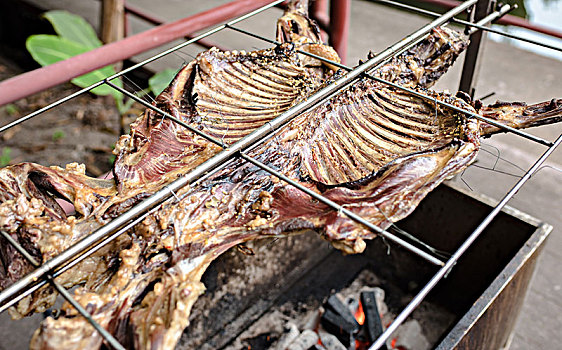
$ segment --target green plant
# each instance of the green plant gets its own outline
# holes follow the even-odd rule
[[[91,25],[81,17],[65,11],[56,10],[47,12],[43,15],[53,26],[57,35],[50,35],[46,34],[32,35],[26,40],[26,47],[34,59],[43,66],[52,64],[86,52],[101,46],[102,44]],[[112,66],[107,66],[70,80],[76,85],[80,87],[87,87],[116,73]],[[118,91],[106,85],[102,85],[92,90],[92,93],[103,96],[111,95],[117,100],[122,101],[122,94]],[[118,86],[122,86],[122,82],[116,79],[111,81]]]
[[[53,26],[57,35],[49,35],[45,34],[31,35],[26,41],[26,48],[37,62],[43,66],[51,64],[94,49],[102,45],[91,25],[81,17],[65,11],[55,10],[46,12],[44,16]],[[72,83],[80,87],[87,87],[116,73],[113,66],[109,65],[71,80]],[[171,80],[175,74],[174,70],[168,69],[153,76],[149,81],[149,90],[143,90],[137,94],[143,96],[151,91],[156,97]],[[120,114],[125,114],[131,107],[134,101],[130,99],[124,101],[123,96],[120,92],[104,84],[90,91],[101,96],[113,95]],[[111,81],[116,85],[122,87],[121,79],[116,78]]]
[[[14,116],[19,113],[19,110],[16,105],[12,104],[6,104],[4,107],[6,112],[11,116]]]
[[[56,130],[52,135],[52,140],[56,142],[57,141],[63,139],[66,135],[64,131],[60,130]]]
[[[7,147],[3,147],[2,149],[2,153],[0,157],[0,167],[8,166],[11,161],[11,148]]]

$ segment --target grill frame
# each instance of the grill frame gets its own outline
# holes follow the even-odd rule
[[[55,281],[56,277],[102,246],[129,229],[156,210],[165,202],[177,200],[176,191],[188,184],[194,184],[207,178],[237,157],[244,159],[286,182],[304,191],[345,214],[428,261],[440,267],[438,271],[372,346],[372,350],[382,346],[392,333],[420,303],[439,281],[443,279],[466,250],[499,213],[513,196],[540,167],[562,141],[562,134],[553,142],[507,127],[420,93],[372,76],[368,72],[415,44],[431,29],[448,21],[455,15],[484,0],[471,0],[446,13],[355,69],[343,65],[302,51],[300,53],[309,55],[337,66],[349,72],[344,78],[311,96],[306,102],[297,105],[235,144],[227,147],[223,143],[178,120],[111,82],[114,79],[217,32],[227,29],[255,37],[274,44],[277,42],[243,30],[233,26],[241,21],[281,3],[284,0],[277,0],[259,9],[220,26],[214,28],[194,38],[150,58],[99,82],[68,96],[0,128],[2,132],[103,84],[110,86],[143,104],[164,117],[171,119],[195,133],[224,148],[222,152],[178,180],[170,184],[119,217],[56,257],[40,265],[16,242],[3,231],[2,235],[36,267],[34,271],[0,293],[0,312],[4,311],[23,297],[31,293],[47,283],[52,284],[101,334],[107,342],[117,349],[123,348],[114,338],[94,321],[89,313],[80,306],[65,289]],[[395,235],[379,228],[342,207],[315,193],[309,191],[284,175],[248,156],[244,151],[275,135],[275,131],[294,117],[336,94],[360,77],[366,77],[408,92],[445,107],[454,109],[468,116],[477,118],[500,127],[506,131],[547,147],[546,151],[501,200],[468,238],[447,261],[443,261]],[[511,8],[503,7],[485,18],[490,21],[508,12]],[[486,21],[481,21],[476,24],[460,21],[466,25],[481,30],[490,30],[482,25]],[[497,30],[491,30],[497,33],[505,34]]]

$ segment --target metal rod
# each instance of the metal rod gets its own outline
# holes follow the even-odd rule
[[[472,98],[474,97],[475,89],[480,66],[479,54],[481,45],[483,45],[486,38],[483,34],[483,31],[476,31],[471,35],[469,44],[466,50],[458,90],[467,93]],[[473,13],[474,17],[474,21],[478,21],[486,17],[490,12],[494,0],[479,0],[475,6]],[[466,30],[468,31],[470,27],[466,26]]]
[[[170,119],[176,123],[186,128],[192,132],[204,138],[209,141],[218,145],[224,148],[227,146],[223,142],[204,133],[190,125],[176,118],[170,114],[153,105],[143,99],[128,91],[108,81],[106,84],[117,90],[138,102],[158,113],[164,117]]]
[[[166,21],[140,8],[125,2],[124,11],[125,9],[125,19],[127,14],[133,15],[140,19],[141,19],[149,23],[157,26],[166,23]],[[197,40],[197,44],[209,49],[209,48],[216,47],[224,51],[227,51],[218,44],[208,40],[204,39]],[[192,39],[195,36],[191,35],[185,35],[186,40]]]
[[[450,18],[472,6],[478,0],[468,0],[460,6],[449,11],[441,17],[431,22],[364,63],[335,82],[321,89],[309,97],[303,102],[290,108],[282,114],[268,123],[217,154],[188,173],[174,181],[108,223],[82,239],[55,257],[47,261],[38,268],[28,274],[10,286],[0,293],[0,305],[20,293],[52,270],[57,269],[75,256],[122,227],[132,220],[170,197],[175,192],[206,174],[215,168],[221,165],[246,148],[258,143],[273,131],[285,124],[297,115],[313,107],[349,85],[363,74],[384,60],[394,55],[413,41],[418,40],[434,28],[444,23]]]
[[[398,327],[413,311],[422,301],[441,279],[443,279],[450,271],[462,255],[480,235],[483,231],[501,211],[509,201],[540,167],[552,153],[562,142],[562,133],[553,144],[542,155],[517,183],[511,189],[481,223],[477,227],[463,243],[447,262],[420,291],[410,302],[385,331],[372,345],[368,350],[378,350]]]
[[[70,294],[64,287],[54,280],[50,275],[46,277],[51,281],[49,281],[54,287],[63,297],[67,301],[80,313],[111,346],[115,349],[121,350],[125,350],[125,348],[104,328],[97,322],[92,318],[91,314],[80,305]]]
[[[495,20],[500,18],[509,12],[519,7],[515,4],[513,5],[507,4],[502,6],[498,11],[494,11],[475,23],[467,22],[467,26],[472,28],[468,31],[468,35],[473,35],[476,31],[490,29],[485,25],[492,22]],[[487,29],[481,29],[485,27]]]
[[[479,24],[471,24],[472,27],[493,33],[500,35],[517,40],[522,41],[543,47],[562,52],[562,47],[552,45],[531,39],[526,38],[519,35],[513,34],[500,30],[492,28],[485,27]]]
[[[76,256],[77,257],[59,269],[56,270],[51,274],[54,279],[59,276],[82,261],[86,258],[100,249],[108,243],[109,243],[122,234],[140,222],[155,210],[149,211],[142,215],[111,235],[106,238],[83,253]],[[22,299],[39,289],[48,282],[43,278],[41,281],[27,289],[22,293],[8,302],[0,306],[0,313],[4,312],[10,307],[14,305]],[[3,235],[5,232],[0,231]]]
[[[8,242],[10,244],[27,260],[35,267],[37,267],[40,265],[35,258],[30,255],[24,248],[7,233],[0,229],[0,233]]]
[[[542,27],[542,26],[530,23],[529,21],[522,18],[511,15],[507,15],[499,20],[497,24],[508,25],[512,25],[532,30],[533,31],[545,34],[559,38],[562,38],[562,32],[556,30],[552,28]],[[422,0],[423,2],[431,4],[447,9],[453,8],[459,5],[462,1],[452,0]],[[376,1],[381,1],[379,0],[373,0]]]
[[[64,287],[54,280],[54,279],[51,275],[47,275],[45,278],[87,321],[91,324],[112,347],[119,350],[125,350],[123,346],[106,330],[102,327],[92,318],[91,314],[82,307],[68,292]],[[21,254],[35,267],[39,267],[40,265],[38,261],[34,258],[16,241],[8,234],[4,231],[0,231],[3,237]]]
[[[536,136],[503,124],[475,113],[463,109],[448,103],[436,99],[432,97],[417,91],[365,73],[366,77],[401,90],[406,91],[419,97],[436,103],[444,107],[446,107],[475,118],[530,140],[546,146],[551,146],[552,142]],[[298,49],[297,52],[317,59],[351,72],[353,68],[326,58]],[[236,27],[228,26],[228,28],[273,44],[279,45],[280,43],[276,41]],[[486,19],[490,20],[494,18],[493,13]],[[377,68],[380,64],[374,67]]]
[[[187,31],[192,32],[205,28],[206,23],[212,19],[217,23],[251,8],[255,8],[266,0],[239,0],[218,7],[222,11],[220,16],[213,15],[211,10],[167,24],[146,31],[68,59],[17,76],[0,82],[0,106],[31,94],[67,81],[75,77],[124,59],[147,50],[184,36]],[[176,46],[111,76],[106,79],[111,80],[190,44],[224,29],[227,25],[223,24],[212,29],[186,42]],[[235,24],[270,8],[285,0],[277,0],[228,22],[228,24]],[[0,129],[1,132],[31,118],[26,116]],[[89,87],[79,90],[79,94],[86,92],[102,84],[98,82]],[[50,105],[45,107],[42,111],[55,107]],[[67,68],[71,63],[73,67],[72,71]],[[40,113],[31,113],[35,116]],[[153,39],[154,35],[158,40]]]
[[[321,195],[307,188],[302,185],[263,163],[251,157],[244,153],[240,153],[240,157],[260,168],[270,173],[307,194],[334,209],[346,215],[353,220],[361,224],[378,233],[384,237],[398,244],[434,264],[440,266],[444,266],[444,262],[420,249],[406,241],[390,233],[371,223],[365,219],[340,205]]]
[[[486,31],[514,39],[522,41],[543,47],[558,51],[562,51],[562,48],[535,40],[526,38],[519,35],[509,33],[502,30],[486,27],[483,25],[488,22],[480,23],[481,22],[474,23],[460,19],[452,18],[451,21],[460,24],[466,25],[481,30]],[[530,24],[521,18],[509,15],[503,16],[508,12],[518,7],[515,3],[506,13],[501,14],[508,5],[505,5],[498,11],[501,15],[496,24],[512,25],[522,27],[559,38],[562,38],[562,33],[550,31],[546,28],[541,28]],[[373,0],[373,1],[414,11],[423,14],[436,17],[441,15],[439,13],[423,9],[389,0]]]
[[[311,18],[315,20],[319,26],[321,30],[327,33],[329,30],[329,22],[328,7],[327,0],[317,0],[310,3],[310,10]]]
[[[330,17],[329,26],[329,44],[333,47],[340,57],[343,63],[346,63],[349,32],[349,27],[351,7],[351,0],[331,0],[330,3],[329,19]]]
[[[72,99],[101,85],[103,85],[103,81],[100,81],[86,88],[84,88],[63,98],[56,101],[25,116],[19,118],[1,127],[0,128],[0,133],[1,133],[11,128],[32,118],[47,111]]]

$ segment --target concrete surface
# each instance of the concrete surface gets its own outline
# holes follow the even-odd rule
[[[546,164],[517,194],[510,205],[554,225],[554,229],[541,256],[510,346],[512,350],[540,348],[557,349],[562,343],[562,276],[559,270],[562,266],[562,171],[562,149],[557,149]],[[476,93],[477,98],[494,91],[496,95],[484,102],[491,103],[496,100],[536,102],[548,100],[554,97],[562,97],[562,62],[536,55],[504,44],[488,41],[483,52],[482,61]],[[546,148],[515,135],[504,134],[483,141],[483,149],[476,165],[466,170],[463,175],[451,180],[475,191],[500,199]],[[428,19],[371,3],[357,0],[352,2],[352,16],[350,33],[348,63],[352,64],[365,57],[368,51],[380,51],[426,23]],[[150,0],[128,0],[133,4],[146,9],[166,19],[174,20],[215,6],[225,1],[190,1],[170,0],[157,2]],[[89,0],[74,1],[64,0],[40,0],[45,8],[65,8],[87,17],[95,25],[99,3]],[[245,49],[262,48],[269,45],[236,33],[219,33],[211,38],[229,48]],[[281,11],[273,9],[266,14],[259,15],[241,26],[272,38],[275,28],[275,20]],[[167,67],[178,68],[184,61],[188,61],[201,49],[189,47],[174,55],[170,55],[151,66],[155,71]],[[18,349],[24,335],[15,333],[6,328],[6,315],[0,315],[0,349]],[[462,62],[462,57],[457,64],[439,83],[434,89],[456,91],[458,84]],[[533,129],[528,131],[552,141],[562,133],[562,125],[553,125]],[[132,23],[135,32],[149,27],[135,19]],[[28,333],[33,319],[18,322]],[[138,58],[148,57],[149,53]]]

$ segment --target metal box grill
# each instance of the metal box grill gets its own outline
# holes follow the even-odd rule
[[[314,300],[321,304],[329,295],[350,283],[361,270],[366,269],[374,272],[377,277],[393,285],[393,299],[400,299],[407,294],[417,292],[433,274],[435,268],[403,249],[396,247],[388,248],[382,240],[370,241],[364,254],[345,256],[324,243],[313,231],[304,235],[275,243],[273,257],[256,263],[256,256],[226,255],[217,260],[203,277],[209,290],[194,307],[192,325],[187,329],[178,345],[177,349],[208,348],[223,348],[251,325],[261,321],[261,316],[271,308],[287,301],[309,303]],[[443,325],[434,331],[439,334],[439,341],[431,346],[436,349],[500,349],[508,342],[526,292],[537,258],[552,227],[515,209],[506,207],[493,223],[466,253],[447,277],[426,297],[428,301],[452,313],[455,317],[452,326]],[[466,238],[466,233],[495,205],[489,198],[447,185],[441,185],[423,200],[414,213],[400,223],[402,227],[410,232],[416,232],[421,239],[443,250],[448,250],[456,246]],[[249,283],[255,265],[261,266],[277,262],[280,266],[275,274],[263,276],[263,282]],[[217,276],[237,276],[222,281],[220,286],[216,285]],[[220,290],[228,290],[230,295],[224,302]],[[438,220],[447,224],[436,228],[432,223]],[[246,268],[247,272],[235,273]],[[411,285],[419,286],[412,291]],[[222,315],[219,320],[213,315]]]

